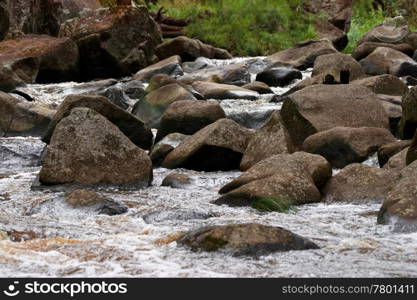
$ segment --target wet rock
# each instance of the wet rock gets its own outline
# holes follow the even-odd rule
[[[273,252],[282,251],[320,249],[317,245],[310,241],[304,238],[282,228],[251,223],[249,224],[237,224],[229,225],[204,227],[190,232],[186,234],[176,241],[178,244],[188,246],[194,251],[210,251],[208,252],[223,250],[230,252],[235,256],[246,255],[252,256],[265,255]]]
[[[408,151],[408,147],[407,147],[391,157],[388,161],[384,166],[383,168],[386,169],[395,171],[399,171],[406,167],[406,156]]]
[[[417,86],[410,89],[402,98],[402,118],[400,122],[399,129],[399,135],[401,139],[413,139],[414,135],[417,128]]]
[[[336,53],[337,51],[332,44],[328,39],[323,39],[319,40],[312,40],[304,42],[299,43],[294,46],[290,48],[276,53],[272,55],[267,57],[268,64],[272,67],[289,66],[302,70],[312,67],[317,57],[327,54]]]
[[[185,62],[182,64],[183,70],[187,73],[191,73],[195,72],[199,70],[206,69],[215,68],[216,66],[211,59],[209,59],[205,57],[199,57],[193,61]]]
[[[45,132],[55,113],[55,111],[51,110],[48,106],[39,103],[29,102],[24,100],[20,100],[0,91],[0,136],[4,137],[9,136],[42,136]]]
[[[417,192],[416,188],[417,184],[417,164],[411,164],[402,170],[402,174],[400,178],[388,193],[388,194],[378,214],[378,224],[388,224],[393,225],[394,229],[401,231],[417,231]]]
[[[394,136],[386,129],[365,127],[358,128],[336,127],[334,128],[320,132],[308,137],[304,142],[302,146],[303,151],[305,151],[309,153],[318,154],[324,157],[336,168],[342,168],[349,164],[362,162],[379,149],[383,145],[397,141]]]
[[[382,203],[391,187],[396,181],[397,177],[397,173],[392,171],[355,163],[346,167],[330,179],[327,183],[323,191],[327,202],[337,202],[362,203],[370,201],[375,202]]]
[[[258,81],[256,81],[246,84],[243,86],[241,87],[243,88],[254,91],[260,94],[273,94],[273,92],[268,85],[262,82]]]
[[[245,151],[240,165],[240,169],[245,171],[260,161],[277,154],[288,153],[287,141],[286,140],[285,133],[279,111],[275,111],[271,116],[267,123],[255,133],[249,141],[249,143]]]
[[[410,165],[412,163],[416,160],[417,160],[417,130],[416,133],[409,148],[407,152],[406,159],[406,165]]]
[[[409,44],[393,44],[378,42],[364,42],[355,48],[352,53],[352,57],[358,61],[366,57],[370,54],[376,49],[380,47],[390,48],[396,50],[405,54],[412,57],[413,49]]]
[[[276,86],[283,87],[288,85],[292,82],[297,79],[302,79],[302,74],[299,70],[291,68],[275,68],[263,71],[257,74],[256,79],[258,81],[263,82],[270,86]]]
[[[364,87],[356,85],[315,85],[303,89],[287,96],[281,111],[281,117],[284,125],[287,130],[289,141],[295,148],[295,150],[299,149],[306,138],[318,132],[324,131],[336,127],[351,127],[355,128],[364,127],[373,127],[389,129],[389,122],[387,114],[378,97],[368,89]],[[374,112],[369,115],[369,111]]]
[[[365,58],[360,61],[360,63],[365,73],[369,75],[375,75],[390,74],[399,77],[407,76],[408,75],[416,77],[417,75],[417,62],[410,57],[403,53],[393,49],[389,48],[380,47],[375,49],[372,53]]]
[[[126,95],[121,87],[109,87],[104,90],[94,93],[96,94],[107,98],[112,103],[125,110],[129,108],[129,104],[130,100]]]
[[[45,155],[39,177],[41,183],[47,185],[66,184],[87,186],[92,185],[123,185],[139,187],[149,185],[152,180],[152,163],[146,152],[135,145],[116,126],[94,110],[83,107],[72,108],[70,114],[59,121],[54,131]]]
[[[173,103],[177,101],[196,100],[196,99],[190,92],[180,85],[176,83],[165,85],[147,94],[143,100],[139,100],[134,106],[132,110],[132,113],[145,123],[148,126],[152,128],[159,128],[160,126],[161,118],[166,109]]]
[[[122,204],[115,202],[114,200],[104,196],[92,190],[84,189],[78,189],[65,193],[65,201],[70,205],[75,208],[86,207],[95,207],[97,211],[101,214],[111,215],[118,215],[127,212],[128,208]]]
[[[177,209],[175,210],[161,211],[150,213],[142,217],[147,224],[155,224],[173,221],[201,220],[207,219],[215,216],[214,214],[207,212],[193,210],[183,209]]]
[[[342,84],[347,84],[354,80],[364,77],[365,75],[360,64],[354,59],[350,55],[338,53],[329,54],[320,56],[315,60],[313,69],[312,74],[313,78],[315,76],[321,75],[323,81],[326,75],[332,75],[335,81]]]
[[[134,144],[143,149],[150,149],[152,144],[153,136],[151,130],[144,125],[140,120],[133,115],[110,102],[107,98],[101,96],[79,95],[68,95],[59,107],[57,112],[48,127],[47,131],[42,139],[45,143],[49,143],[53,133],[57,125],[61,120],[69,115],[74,108],[81,107],[85,107],[94,110],[102,115],[119,128],[122,133],[131,140]]]
[[[162,162],[169,153],[186,139],[189,136],[178,133],[171,133],[166,136],[160,141],[154,145],[150,154],[150,157],[155,167],[160,166]]]
[[[0,4],[0,41],[4,39],[6,36],[9,30],[9,24],[10,26],[9,18],[9,14],[5,4],[1,3]]]
[[[35,167],[40,166],[40,159],[42,151],[46,145],[37,138],[27,138],[23,139],[19,137],[20,138],[16,138],[0,139],[0,169],[12,170],[16,171],[23,168],[30,167]]]
[[[99,0],[13,0],[11,1],[7,1],[10,15],[10,24],[9,37],[19,36],[23,34],[45,34],[53,36],[57,36],[59,31],[60,25],[67,20],[73,18],[80,16],[85,10],[99,9],[101,6]]]
[[[323,157],[303,152],[297,152],[293,154],[284,154],[276,155],[261,161],[256,164],[241,175],[220,189],[219,193],[224,195],[215,201],[216,204],[225,204],[233,206],[250,206],[263,210],[285,210],[292,205],[299,205],[308,203],[319,202],[321,197],[318,187],[322,187],[331,176],[331,166]]]
[[[147,8],[144,6],[133,7],[127,6],[121,6],[111,9],[104,9],[88,11],[78,18],[70,19],[61,26],[59,36],[64,37],[70,37],[77,42],[80,53],[80,63],[82,79],[86,81],[96,78],[115,78],[130,75],[138,70],[147,66],[155,62],[154,51],[155,47],[162,42],[161,33],[157,25],[149,15]]]
[[[406,148],[410,146],[412,141],[410,140],[405,140],[403,141],[398,141],[381,146],[378,150],[378,158],[379,166],[382,167],[389,161],[389,159]]]
[[[252,135],[252,131],[242,127],[233,121],[228,119],[222,119],[202,129],[188,138],[171,152],[167,155],[162,164],[163,167],[171,169],[178,168],[183,168],[201,171],[222,171],[238,169],[240,162],[249,140]]]
[[[258,129],[265,125],[271,116],[276,110],[277,107],[271,106],[269,107],[261,107],[258,109],[254,108],[250,110],[244,110],[237,108],[238,109],[233,109],[226,111],[227,118],[232,120],[244,127],[252,129]]]
[[[139,81],[133,80],[125,84],[124,89],[123,89],[126,95],[131,99],[140,100],[144,98],[146,94],[145,89],[145,87],[143,83]]]
[[[203,57],[219,59],[228,59],[233,58],[227,50],[216,48],[210,45],[202,43],[202,42],[196,39],[192,39],[184,36],[180,36],[173,39],[167,40],[162,43],[163,44],[158,45],[155,51],[159,59],[164,59],[175,55],[179,55],[183,61],[193,61],[199,57]]]
[[[256,92],[232,85],[220,84],[211,82],[197,81],[192,84],[193,88],[198,92],[203,95],[205,99],[216,99],[220,100],[225,99],[239,99],[256,100],[260,95]]]
[[[251,81],[251,76],[248,70],[248,66],[244,64],[231,64],[226,66],[207,68],[202,70],[198,70],[187,74],[179,78],[178,77],[178,81],[184,84],[191,84],[196,81],[207,81],[217,83],[232,85],[241,86],[246,84]]]
[[[193,179],[189,176],[184,174],[176,173],[170,173],[170,174],[166,176],[163,180],[161,184],[161,186],[165,186],[173,188],[182,189],[184,189],[192,185]]]
[[[389,74],[385,74],[383,75],[379,75],[365,78],[353,81],[352,84],[356,84],[364,86],[368,88],[377,94],[380,94],[396,96],[401,96],[405,94],[408,90],[407,85],[399,78]]]
[[[416,86],[417,84],[417,78],[410,76],[406,76],[405,79],[406,84],[410,86]]]
[[[190,100],[186,101],[177,101],[171,104],[164,113],[161,118],[160,126],[156,138],[157,142],[170,133],[179,133],[187,135],[191,135],[220,119],[225,118],[226,116],[224,111],[218,103],[213,101],[203,101],[197,100],[195,101]]]
[[[44,35],[29,35],[11,39],[0,42],[0,89],[4,91],[9,91],[22,84],[38,82],[39,83],[69,81],[74,80],[78,75],[78,65],[79,55],[77,46],[70,38],[56,38]]]
[[[150,93],[164,86],[166,86],[172,84],[178,84],[184,87],[184,86],[179,83],[176,79],[169,76],[165,74],[158,74],[151,77],[153,78],[150,79],[148,87],[146,88],[146,92]]]
[[[157,63],[147,67],[137,72],[133,77],[134,80],[140,80],[144,81],[149,80],[155,75],[160,74],[164,74],[175,77],[184,75],[184,73],[181,67],[181,58],[177,55],[170,57],[160,61]]]

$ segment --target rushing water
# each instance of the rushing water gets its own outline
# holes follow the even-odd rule
[[[417,276],[417,233],[397,233],[389,226],[376,225],[376,214],[380,207],[377,202],[359,205],[321,203],[301,206],[289,213],[262,213],[248,207],[239,208],[215,205],[210,202],[218,198],[218,189],[241,173],[237,172],[198,172],[180,169],[176,171],[193,177],[192,185],[184,189],[176,189],[160,186],[163,178],[173,171],[161,168],[154,170],[154,181],[151,187],[135,191],[103,190],[103,194],[128,206],[129,210],[126,214],[112,217],[97,214],[94,210],[83,208],[72,208],[65,203],[61,192],[32,191],[30,187],[40,169],[39,160],[44,144],[37,138],[17,138],[0,138],[1,156],[0,161],[0,276],[9,277],[29,276],[114,277],[132,276],[137,277],[398,277]],[[177,246],[175,239],[182,233],[202,226],[252,222],[283,227],[310,239],[320,246],[319,250],[280,252],[256,258],[234,257],[222,252],[193,252],[186,248]],[[36,101],[59,104],[65,95],[71,94],[79,85],[74,82],[52,85],[30,85],[24,91],[36,96]],[[222,105],[228,113],[246,111],[280,109],[280,103],[269,103],[268,97],[264,96],[257,101],[231,100],[222,101]],[[172,217],[177,212],[191,212],[209,214],[210,218],[181,220]],[[31,238],[21,243],[1,239],[6,231],[23,234]],[[376,165],[375,157],[371,157],[365,164]],[[276,89],[275,93],[280,94],[286,90]],[[218,64],[231,62],[212,61]],[[157,215],[149,219],[150,214]]]

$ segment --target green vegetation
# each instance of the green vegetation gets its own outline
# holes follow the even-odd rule
[[[294,205],[293,201],[290,200],[285,198],[279,197],[261,197],[253,201],[252,208],[254,208],[260,211],[269,212],[275,211],[278,212],[287,212],[294,209]]]
[[[305,13],[302,8],[303,0],[250,0],[194,1],[160,0],[158,4],[167,9],[166,15],[181,18],[191,18],[195,21],[185,28],[187,35],[218,47],[228,49],[232,54],[246,56],[267,55],[289,47],[300,41],[317,37],[314,28],[314,17]]]

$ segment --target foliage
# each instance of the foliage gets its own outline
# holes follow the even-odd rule
[[[191,1],[177,0],[159,0],[159,4],[167,9],[167,15],[180,18],[192,18],[196,21],[185,28],[187,35],[230,51],[235,55],[246,56],[267,55],[289,47],[298,42],[316,37],[316,33],[313,25],[315,17],[305,14],[302,8],[303,0],[198,0]]]
[[[253,201],[252,207],[260,211],[269,212],[275,211],[278,212],[287,212],[293,209],[293,201],[290,200],[282,197],[260,197]]]

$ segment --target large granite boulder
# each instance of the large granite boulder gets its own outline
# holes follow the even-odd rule
[[[388,116],[378,97],[370,90],[365,87],[354,85],[314,85],[303,89],[287,96],[282,107],[281,116],[284,125],[288,133],[289,141],[296,149],[301,149],[302,144],[306,138],[318,132],[324,131],[336,127],[372,127],[389,129],[389,123]],[[368,113],[372,110],[372,114]]]
[[[377,94],[381,94],[395,96],[402,96],[408,91],[408,87],[402,80],[395,76],[388,74],[383,74],[385,75],[380,75],[368,77],[356,80],[351,83],[356,84],[364,86],[368,88]]]
[[[44,35],[27,35],[21,37],[10,39],[0,42],[0,90],[7,91],[11,90],[20,84],[37,82],[39,83],[69,81],[77,78],[79,73],[78,71],[79,54],[77,46],[70,38],[57,38]]]
[[[239,165],[250,138],[253,134],[252,130],[247,129],[228,119],[220,119],[214,123],[205,127],[189,137],[166,156],[162,164],[163,167],[172,169],[177,168],[183,168],[201,171],[216,171],[235,170],[239,168]]]
[[[78,18],[70,19],[61,26],[59,36],[64,37],[70,37],[76,41],[79,47],[80,55],[80,63],[82,79],[87,80],[89,79],[100,78],[118,77],[130,75],[147,66],[155,62],[156,59],[154,55],[155,47],[162,42],[161,33],[157,25],[150,16],[146,7],[142,6],[135,7],[123,6],[111,9],[104,9],[88,11]]]
[[[185,101],[177,101],[171,104],[164,113],[161,118],[160,126],[156,138],[157,142],[170,133],[179,133],[187,135],[191,135],[222,118],[226,118],[225,112],[217,102],[196,100],[196,101],[189,100]]]
[[[57,112],[54,116],[42,140],[46,143],[49,143],[58,123],[64,118],[68,116],[74,108],[81,107],[89,108],[99,113],[105,117],[116,126],[118,127],[120,131],[136,145],[143,149],[150,149],[151,145],[152,145],[153,135],[150,129],[144,125],[145,124],[133,115],[123,109],[112,103],[106,98],[101,96],[79,95],[68,95],[59,107]]]
[[[400,123],[399,130],[399,134],[400,138],[405,139],[413,139],[414,135],[417,128],[417,86],[414,86],[403,96],[401,104],[402,108],[402,117]]]
[[[42,168],[39,174],[39,181],[45,185],[53,185],[62,184],[86,186],[95,185],[116,185],[137,187],[148,186],[152,180],[152,163],[146,152],[135,145],[116,126],[94,110],[84,107],[78,107],[71,110],[70,114],[59,121],[55,129],[43,159]]]

